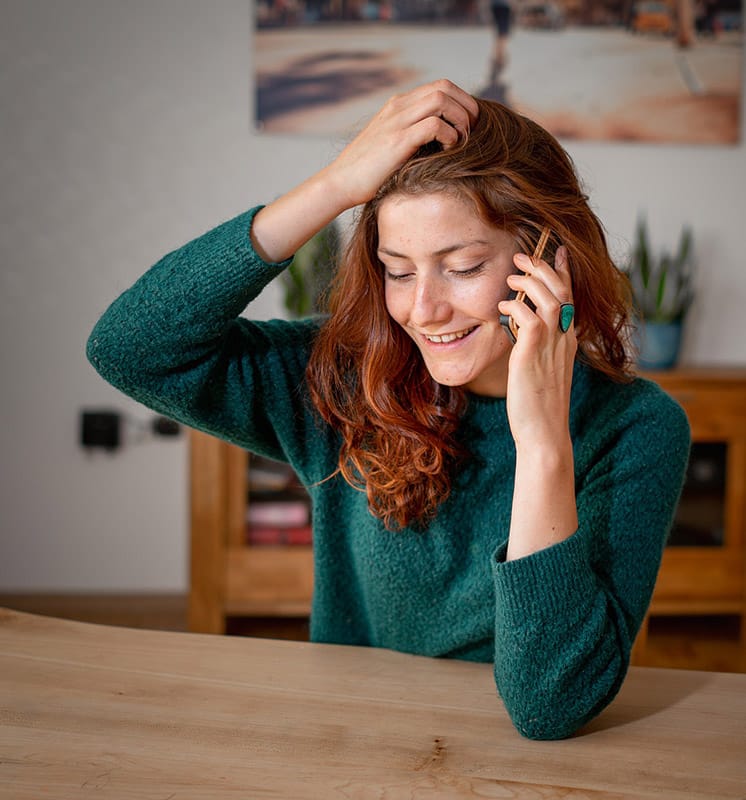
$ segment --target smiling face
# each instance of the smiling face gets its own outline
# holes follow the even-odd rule
[[[384,264],[386,306],[390,315],[415,342],[433,379],[447,386],[463,386],[478,394],[504,397],[507,383],[507,364],[512,345],[499,320],[498,302],[507,296],[506,276],[515,271],[511,257],[519,250],[512,237],[503,230],[490,226],[479,217],[473,204],[454,195],[440,193],[420,195],[392,195],[383,200],[378,211],[379,260]]]

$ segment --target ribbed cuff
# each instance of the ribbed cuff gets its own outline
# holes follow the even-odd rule
[[[497,622],[512,627],[530,625],[561,617],[570,620],[573,616],[572,610],[586,608],[593,598],[597,589],[597,580],[590,566],[588,533],[578,529],[570,538],[525,557],[505,562],[507,544],[501,546],[495,553],[492,566],[496,597]]]
[[[254,217],[263,206],[258,206],[221,224],[194,240],[183,249],[182,254],[189,264],[198,265],[202,280],[207,279],[220,295],[221,289],[231,295],[237,286],[241,286],[244,302],[257,296],[265,286],[291,263],[292,258],[276,263],[265,262],[259,255],[252,244],[250,232]],[[206,275],[212,266],[211,275]]]

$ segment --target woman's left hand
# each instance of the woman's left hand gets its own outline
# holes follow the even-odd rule
[[[512,315],[519,329],[517,339],[510,356],[507,389],[507,412],[517,451],[524,447],[543,447],[550,444],[563,445],[569,440],[569,410],[573,367],[577,346],[574,322],[564,333],[560,327],[561,305],[572,302],[572,284],[567,249],[562,245],[556,252],[554,270],[545,260],[534,262],[527,254],[517,254],[513,261],[521,272],[507,277],[510,289],[524,292],[536,307],[535,311],[519,300],[502,301],[499,307],[501,313]]]

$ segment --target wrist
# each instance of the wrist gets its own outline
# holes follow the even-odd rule
[[[320,201],[334,210],[334,217],[348,210],[366,202],[369,198],[363,195],[360,185],[360,177],[346,165],[342,164],[338,161],[331,162],[310,179],[316,182]]]
[[[333,178],[324,169],[266,206],[256,214],[250,233],[253,245],[257,253],[267,262],[277,263],[293,256],[295,252],[348,207],[334,186]]]
[[[539,470],[556,471],[573,465],[573,447],[569,432],[560,435],[523,437],[515,441],[516,453],[516,465]]]
[[[578,522],[575,493],[574,463],[571,444],[568,436],[568,442],[561,447],[541,446],[517,454],[511,524],[506,560],[512,560],[532,554],[567,538],[578,528]]]

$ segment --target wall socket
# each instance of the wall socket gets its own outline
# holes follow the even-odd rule
[[[156,415],[148,422],[127,419],[124,415],[117,411],[102,409],[81,410],[80,423],[80,445],[87,449],[98,448],[113,452],[123,445],[125,437],[128,444],[138,443],[149,436],[174,437],[180,435],[181,425],[175,421],[162,415]],[[125,423],[128,429],[125,433]]]
[[[102,410],[85,410],[81,412],[80,437],[80,444],[86,448],[101,448],[112,452],[121,446],[121,427],[122,417],[118,412]]]

